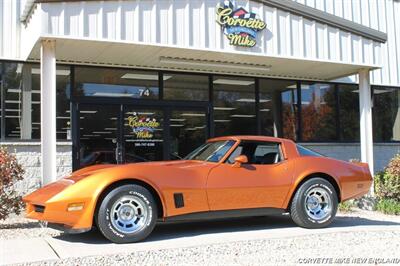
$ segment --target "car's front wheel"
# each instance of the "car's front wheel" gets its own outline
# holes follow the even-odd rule
[[[98,210],[96,219],[99,229],[105,237],[115,243],[127,243],[136,242],[144,239],[153,231],[157,217],[157,206],[151,193],[145,188],[141,186],[132,184],[120,186],[112,190],[104,197]]]
[[[290,206],[290,213],[293,221],[299,226],[307,228],[320,228],[329,225],[333,220],[336,214],[338,205],[338,197],[335,189],[331,183],[322,178],[312,178],[302,184],[296,192]]]

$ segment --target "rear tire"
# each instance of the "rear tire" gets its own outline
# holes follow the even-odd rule
[[[328,226],[333,220],[336,214],[338,205],[338,197],[335,189],[330,182],[322,178],[312,178],[301,185],[294,195],[290,208],[291,219],[298,225],[302,227],[311,229],[316,228],[320,228]]]
[[[102,201],[97,214],[96,220],[100,231],[106,238],[115,243],[130,243],[140,241],[146,238],[154,229],[157,217],[157,205],[151,193],[145,188],[138,185],[130,184],[120,186],[109,192]]]

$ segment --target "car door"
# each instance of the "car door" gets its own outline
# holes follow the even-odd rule
[[[225,162],[219,165],[211,170],[207,180],[207,193],[209,204],[211,210],[225,210],[268,207],[281,208],[284,201],[287,196],[292,180],[293,166],[291,160],[285,160],[281,148],[281,143],[264,142],[256,141],[242,141]],[[234,159],[240,155],[246,155],[249,163],[243,164],[239,167],[234,167]]]

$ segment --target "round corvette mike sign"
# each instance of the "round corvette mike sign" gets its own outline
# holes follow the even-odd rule
[[[224,1],[223,3],[217,5],[217,15],[216,22],[222,26],[225,34],[229,40],[231,45],[247,47],[254,47],[256,44],[257,33],[265,29],[266,27],[266,23],[257,17],[256,13],[249,12],[241,6],[235,9],[231,1]]]

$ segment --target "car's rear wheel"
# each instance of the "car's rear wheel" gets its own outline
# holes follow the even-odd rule
[[[157,206],[151,193],[145,188],[138,185],[131,184],[120,186],[114,189],[107,194],[102,201],[98,211],[96,219],[99,229],[106,238],[116,243],[127,243],[136,242],[144,239],[153,231],[157,217]]]
[[[332,184],[328,181],[322,178],[312,178],[302,184],[296,192],[290,206],[290,213],[293,221],[298,225],[305,228],[320,228],[329,225],[333,220],[337,212],[338,198],[336,191]]]

